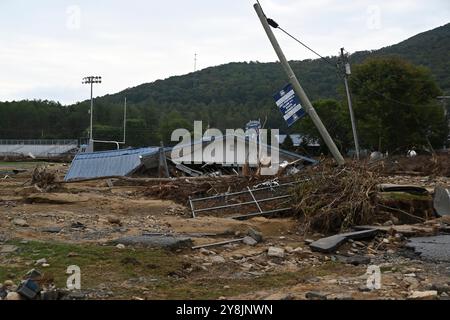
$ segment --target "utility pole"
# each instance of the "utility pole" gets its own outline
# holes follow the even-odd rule
[[[353,108],[351,95],[348,82],[348,78],[351,74],[351,66],[348,60],[348,56],[344,53],[344,48],[341,48],[341,62],[344,69],[344,79],[346,90],[348,101],[350,115],[353,133],[355,148],[357,159],[360,160],[360,149],[356,122]]]
[[[447,100],[450,100],[450,96],[440,96],[436,98],[441,101],[442,101],[444,111],[446,118],[449,114],[449,112],[447,108]]]
[[[441,101],[442,101],[444,112],[449,128],[450,128],[450,115],[449,110],[447,105],[447,101],[450,100],[450,96],[440,96],[436,98]],[[450,136],[449,134],[448,141],[446,142],[450,142]]]
[[[84,77],[82,83],[85,84],[90,84],[91,94],[91,98],[90,119],[90,132],[89,145],[89,149],[88,147],[89,152],[93,152],[94,150],[93,128],[93,87],[94,83],[101,83],[102,81],[102,77],[96,76],[90,76],[88,77]]]
[[[343,157],[320,118],[298,80],[291,67],[270,27],[268,20],[259,4],[255,4],[254,7],[272,45],[279,58],[280,61],[296,93],[299,97],[305,110],[311,118],[329,149],[339,166],[345,165],[345,161]],[[274,21],[270,20],[272,26],[278,27]]]
[[[127,117],[127,97],[125,97],[124,106],[124,130],[123,143],[125,146],[126,142],[126,133]]]
[[[197,70],[197,53],[195,53],[194,60],[194,72],[198,71]]]

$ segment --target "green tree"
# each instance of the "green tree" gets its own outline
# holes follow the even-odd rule
[[[171,145],[175,144],[171,140],[172,133],[177,129],[186,129],[189,131],[193,131],[193,124],[186,120],[180,113],[174,111],[165,115],[161,121],[160,126],[160,135],[165,145]]]
[[[319,100],[314,102],[314,106],[325,126],[338,147],[344,152],[353,147],[352,140],[351,125],[348,110],[345,105],[342,104],[335,100],[328,99],[326,100]],[[312,121],[310,117],[307,117],[301,120],[295,125],[294,130],[300,132],[304,136],[304,140],[312,142],[320,141],[321,147],[321,152],[328,153],[328,150],[321,136]]]
[[[372,150],[396,152],[406,150],[414,146],[440,147],[444,145],[448,131],[443,108],[435,99],[442,93],[427,68],[415,66],[397,57],[385,58],[369,59],[364,63],[355,67],[353,75],[350,79],[350,84],[353,94],[355,113],[357,119],[362,146]]]
[[[287,135],[287,136],[284,142],[282,143],[281,148],[288,151],[293,151],[294,149],[294,144],[292,139],[290,135]]]

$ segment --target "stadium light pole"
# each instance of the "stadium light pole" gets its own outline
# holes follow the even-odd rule
[[[93,152],[93,140],[94,142],[93,135],[93,87],[94,83],[102,83],[102,77],[98,76],[90,76],[88,77],[84,77],[82,83],[85,84],[90,84],[91,90],[91,99],[90,118],[90,134],[89,147]]]

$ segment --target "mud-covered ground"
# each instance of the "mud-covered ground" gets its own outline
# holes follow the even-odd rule
[[[110,186],[105,180],[65,184],[50,192],[41,192],[30,185],[31,171],[15,174],[6,174],[12,168],[32,169],[32,164],[11,164],[1,163],[0,169],[0,252],[0,281],[12,290],[29,270],[35,268],[43,273],[42,286],[55,284],[57,288],[66,288],[67,266],[76,265],[81,268],[82,290],[74,295],[81,299],[405,299],[418,292],[433,291],[427,295],[437,299],[447,299],[450,292],[450,262],[423,260],[406,247],[409,235],[393,232],[381,233],[374,239],[346,243],[334,254],[312,253],[307,242],[326,236],[321,234],[303,234],[300,221],[290,217],[263,218],[259,217],[246,221],[238,221],[223,217],[203,215],[193,220],[187,203],[152,198],[146,191],[148,186],[128,186],[121,181],[120,186]],[[179,235],[191,238],[195,246],[245,237],[251,228],[263,234],[263,242],[253,246],[241,243],[198,250],[187,248],[174,250],[117,245],[112,241],[128,236],[139,236],[145,234],[164,234]],[[450,178],[422,176],[394,175],[384,177],[386,183],[414,184],[427,187],[432,191],[436,185],[450,185]],[[381,271],[381,289],[368,290],[368,266],[378,266]],[[450,224],[449,220],[441,219],[427,222],[421,226],[435,231]],[[61,181],[68,166],[54,163],[49,168]],[[282,250],[280,256],[269,256],[268,250],[272,247]]]

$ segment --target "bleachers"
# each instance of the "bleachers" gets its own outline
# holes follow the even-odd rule
[[[8,156],[12,157],[17,156],[41,158],[53,158],[78,150],[78,140],[0,140],[0,156]]]

